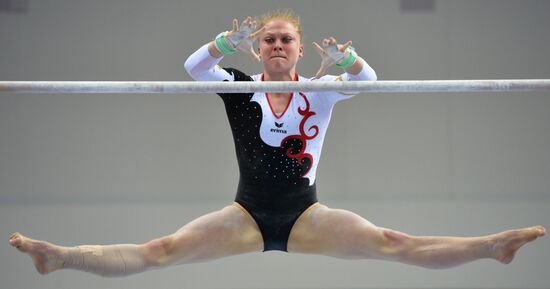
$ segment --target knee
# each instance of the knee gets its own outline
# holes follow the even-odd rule
[[[397,231],[389,229],[384,228],[380,228],[380,238],[381,242],[379,251],[383,256],[387,257],[391,256],[396,257],[400,256],[406,252],[408,246],[413,239],[413,237],[407,234]]]
[[[412,236],[409,235],[401,232],[389,229],[384,228],[380,228],[380,230],[386,240],[386,242],[392,245],[401,245],[406,243],[412,239]]]
[[[169,257],[174,254],[175,247],[174,242],[174,236],[166,236],[156,239],[152,240],[144,244],[143,246],[145,253],[146,259],[149,265],[154,266],[162,266],[167,265]]]

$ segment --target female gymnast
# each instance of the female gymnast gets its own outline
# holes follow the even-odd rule
[[[479,237],[449,237],[415,236],[377,226],[350,211],[330,208],[318,202],[316,196],[315,177],[323,142],[333,106],[339,101],[351,98],[352,94],[337,92],[296,93],[259,93],[219,94],[224,102],[235,145],[240,174],[240,178],[235,202],[215,212],[203,216],[187,224],[174,233],[142,244],[94,245],[64,247],[26,237],[19,233],[12,234],[10,244],[31,257],[38,272],[44,274],[61,269],[74,269],[104,276],[124,276],[169,265],[207,261],[233,255],[271,250],[323,255],[348,259],[383,259],[436,269],[452,267],[483,258],[490,258],[505,264],[511,262],[517,250],[525,244],[545,234],[545,229],[541,226],[512,230]],[[220,34],[211,42],[201,47],[186,60],[185,68],[196,81],[337,81],[376,80],[376,73],[351,47],[351,41],[341,45],[333,38],[324,39],[321,44],[313,43],[313,47],[322,57],[321,67],[314,78],[306,78],[296,73],[296,66],[304,52],[299,19],[290,10],[265,14],[257,22],[248,16],[240,25],[235,18],[232,30]],[[221,68],[218,64],[224,57],[239,51],[244,52],[263,64],[263,73],[250,76],[234,68]],[[339,76],[325,75],[326,70],[333,65],[340,67],[344,72]],[[258,47],[255,51],[252,44],[258,40]]]

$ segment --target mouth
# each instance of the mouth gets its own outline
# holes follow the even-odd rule
[[[286,59],[286,57],[280,56],[272,56],[271,59],[278,59],[276,58]]]

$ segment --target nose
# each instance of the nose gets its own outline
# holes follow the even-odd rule
[[[273,46],[273,50],[276,51],[282,51],[282,42],[280,40],[276,40]]]

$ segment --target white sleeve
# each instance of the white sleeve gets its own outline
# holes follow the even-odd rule
[[[194,80],[205,81],[234,81],[234,77],[225,70],[221,68],[218,64],[224,57],[216,58],[211,56],[208,50],[208,44],[205,44],[190,56],[186,61],[184,65],[185,69],[188,73]]]
[[[359,73],[355,75],[345,72],[342,74],[337,76],[333,75],[326,75],[317,80],[322,81],[373,81],[377,80],[377,76],[374,70],[370,67],[366,61],[359,57],[358,60],[363,62],[363,68]],[[359,93],[360,92],[326,92],[326,98],[335,103],[341,100],[345,100],[350,98]]]
[[[363,67],[361,71],[357,74],[356,75],[350,74],[346,72],[342,74],[342,79],[345,81],[373,81],[377,80],[377,76],[375,71],[370,66],[366,61],[359,57],[358,60],[362,61],[363,65]]]

